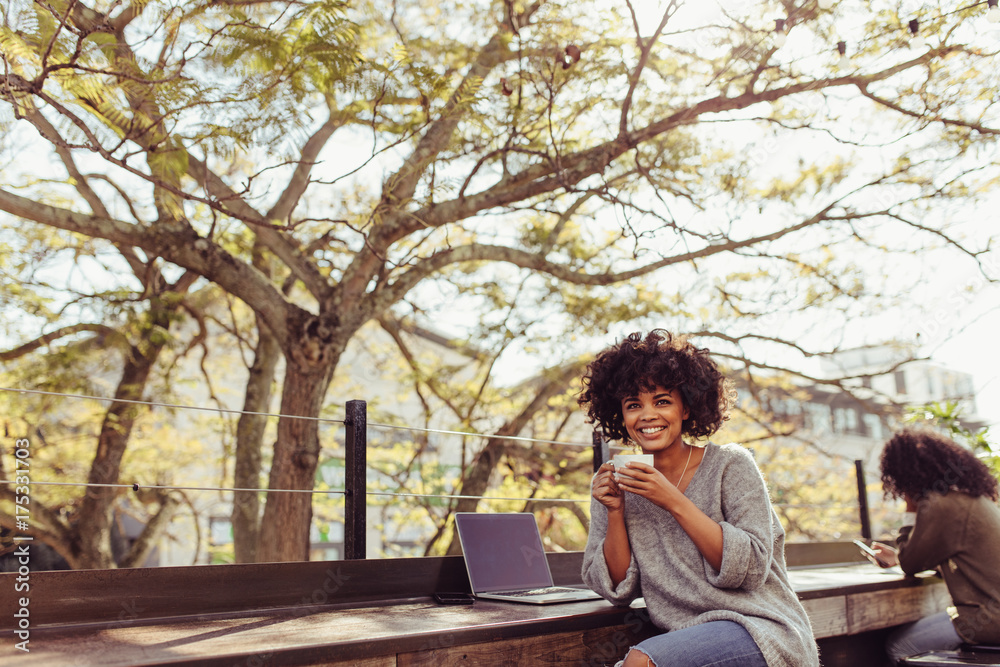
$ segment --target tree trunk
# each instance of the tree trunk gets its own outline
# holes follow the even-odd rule
[[[261,524],[257,556],[259,562],[305,561],[309,559],[309,541],[312,513],[312,494],[305,492],[313,490],[320,451],[317,418],[339,354],[327,359],[322,366],[311,366],[305,372],[300,364],[286,355],[286,367],[278,427],[278,432],[268,484],[269,491]],[[288,415],[300,415],[309,418],[299,419]]]
[[[122,402],[140,400],[150,373],[165,343],[154,343],[144,340],[138,345],[131,346],[125,358],[122,375],[116,390],[115,397],[104,418],[98,440],[98,445],[88,478],[88,484],[117,484],[119,480],[120,466],[135,421],[142,407],[132,403]],[[78,556],[75,560],[82,569],[104,569],[117,567],[112,554],[110,539],[114,502],[119,490],[105,486],[88,486],[78,517],[74,547]],[[146,336],[156,330],[152,326],[146,329]]]
[[[181,504],[181,500],[178,495],[168,492],[158,493],[160,501],[160,508],[147,522],[142,532],[119,565],[124,568],[141,566],[157,546],[160,537],[164,532]]]
[[[281,350],[275,338],[259,315],[257,319],[258,342],[248,380],[243,411],[237,423],[234,474],[234,487],[239,488],[260,489],[263,437],[267,422],[266,415],[249,413],[266,413],[269,407],[276,366],[281,356]],[[260,501],[258,491],[235,491],[231,518],[234,538],[235,563],[257,562],[257,551],[260,528]]]

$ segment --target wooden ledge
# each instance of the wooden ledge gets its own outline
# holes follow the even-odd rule
[[[472,606],[441,606],[428,599],[401,604],[364,606],[334,609],[318,607],[272,610],[268,612],[172,618],[166,621],[125,624],[48,627],[31,633],[31,652],[17,664],[56,667],[76,666],[84,654],[86,663],[112,667],[132,665],[186,664],[230,666],[237,664],[311,665],[350,664],[375,656],[409,656],[407,660],[429,660],[435,653],[499,641],[513,642],[546,636],[575,637],[583,655],[593,655],[594,644],[611,642],[608,655],[622,653],[633,639],[622,632],[631,628],[637,637],[649,626],[645,609],[617,608],[602,600],[546,606],[508,604],[481,600]],[[618,641],[611,640],[617,632],[622,634]]]
[[[951,600],[943,580],[935,576],[907,577],[897,568],[885,570],[870,564],[789,570],[789,579],[809,615],[815,638],[851,635],[897,626],[946,609]]]
[[[81,664],[120,665],[322,665],[329,666],[437,665],[457,662],[526,664],[552,662],[568,664],[598,664],[620,658],[629,646],[654,633],[641,599],[628,608],[617,608],[602,600],[545,606],[525,605],[481,600],[471,607],[437,605],[429,598],[434,591],[465,590],[468,585],[462,557],[449,557],[94,571],[36,572],[30,577],[31,653],[15,654],[18,665],[56,667]],[[941,579],[904,577],[898,570],[882,570],[865,562],[848,565],[789,569],[789,579],[807,610],[817,639],[855,635],[896,625],[942,610],[951,602]],[[547,554],[557,584],[578,584],[582,553]],[[4,596],[0,608],[0,656],[13,655],[14,596]],[[14,590],[15,574],[0,574],[0,589]]]

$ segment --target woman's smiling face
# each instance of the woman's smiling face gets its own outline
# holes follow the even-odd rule
[[[642,448],[643,452],[649,453],[667,450],[671,445],[681,441],[683,420],[688,417],[688,411],[684,405],[680,392],[676,389],[668,390],[658,385],[649,391],[642,391],[636,396],[625,397],[622,401],[622,413],[625,426],[630,438]]]

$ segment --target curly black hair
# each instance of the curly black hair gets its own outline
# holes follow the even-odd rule
[[[987,466],[972,453],[945,436],[925,428],[908,427],[899,431],[888,440],[883,449],[880,460],[881,476],[885,497],[901,498],[905,495],[918,500],[930,492],[946,493],[950,490],[957,490],[977,497],[985,495],[996,501],[998,497],[998,482]]]
[[[695,438],[707,437],[716,432],[727,419],[735,394],[730,381],[725,378],[706,349],[696,347],[683,336],[674,336],[663,329],[654,329],[644,339],[640,333],[632,333],[624,340],[601,352],[588,366],[583,378],[583,389],[578,397],[578,403],[587,409],[588,423],[599,423],[608,438],[624,442],[628,437],[623,418],[621,402],[623,398],[652,390],[657,386],[669,390],[678,389],[689,416],[683,421],[682,432]]]

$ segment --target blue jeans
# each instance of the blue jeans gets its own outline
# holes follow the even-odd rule
[[[950,617],[947,612],[940,612],[903,626],[895,630],[886,638],[886,651],[890,658],[895,661],[929,650],[949,650],[957,648],[962,642],[954,627]]]
[[[646,640],[634,647],[649,656],[657,667],[767,667],[764,657],[750,634],[738,623],[731,621],[712,621],[706,623],[662,634]]]

